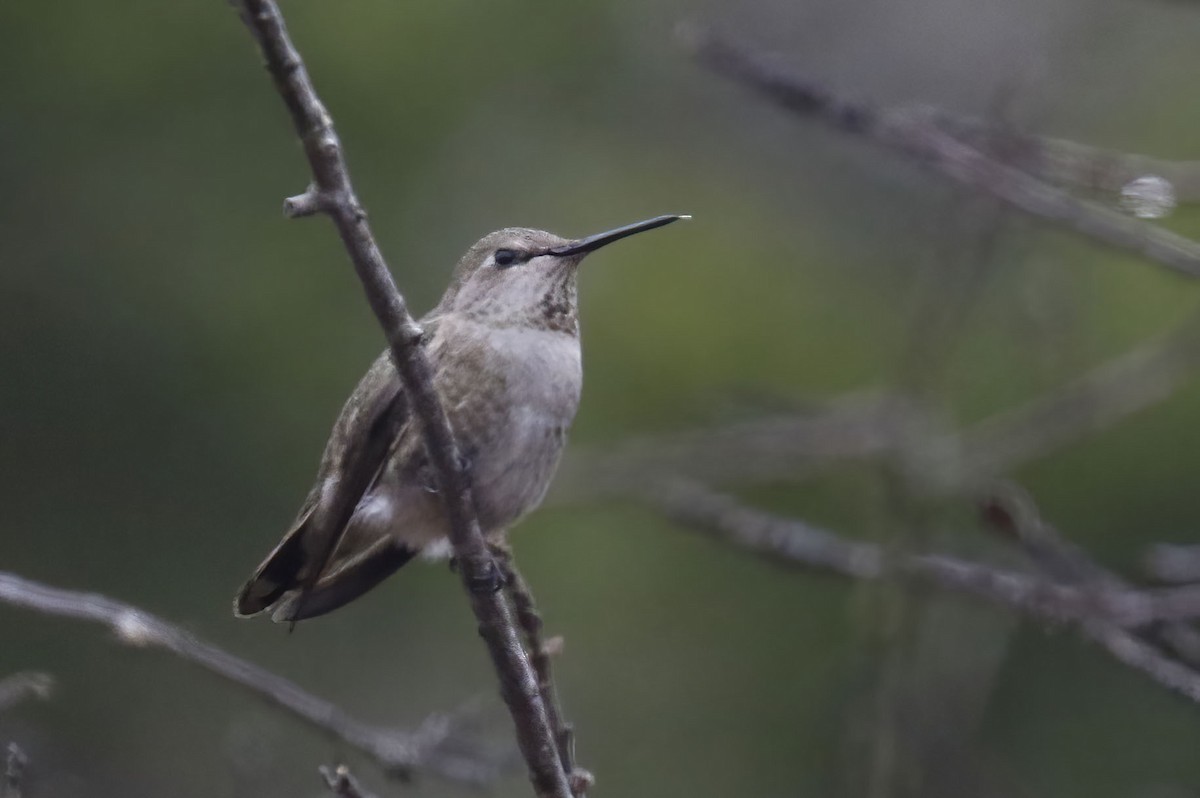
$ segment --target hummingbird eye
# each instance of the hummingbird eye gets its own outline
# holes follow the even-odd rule
[[[511,266],[521,261],[521,257],[519,253],[511,249],[502,248],[495,251],[493,258],[494,262],[497,266],[502,268]]]

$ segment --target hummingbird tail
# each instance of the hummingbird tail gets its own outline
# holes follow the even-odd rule
[[[310,509],[302,515],[296,524],[267,556],[243,586],[234,601],[234,615],[240,617],[251,617],[268,609],[282,598],[286,593],[299,585],[303,569],[308,557],[303,543],[305,530],[312,513]]]
[[[373,588],[415,557],[420,550],[396,542],[390,539],[386,539],[347,563],[335,563],[334,570],[321,578],[309,589],[298,588],[287,592],[272,608],[272,621],[279,623],[292,623],[326,614],[356,599]]]
[[[383,537],[360,553],[348,558],[335,557],[330,565],[310,587],[306,587],[304,578],[306,553],[302,543],[302,523],[267,558],[242,588],[234,602],[234,613],[240,617],[250,617],[271,609],[273,620],[277,622],[293,622],[326,614],[363,595],[416,556],[419,549],[402,544],[389,537]]]

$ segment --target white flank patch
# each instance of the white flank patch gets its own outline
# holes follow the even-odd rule
[[[362,504],[358,510],[357,515],[364,521],[371,523],[387,524],[393,518],[393,503],[386,495],[375,494]]]
[[[420,555],[422,559],[430,561],[437,561],[449,559],[453,553],[453,548],[448,538],[442,537],[428,544],[421,550]]]

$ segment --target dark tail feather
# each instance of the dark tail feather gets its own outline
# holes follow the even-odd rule
[[[296,591],[282,600],[271,615],[275,622],[294,622],[319,616],[335,610],[366,593],[408,562],[418,553],[416,549],[385,539],[351,562],[338,567],[331,573],[319,579],[311,589]]]
[[[250,617],[268,609],[298,584],[307,556],[304,546],[304,535],[312,510],[304,514],[243,586],[235,599],[234,612],[238,617]]]

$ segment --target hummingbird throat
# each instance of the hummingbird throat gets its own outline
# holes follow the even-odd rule
[[[547,287],[537,307],[538,311],[533,326],[540,329],[565,333],[577,337],[579,332],[577,308],[577,282],[574,268],[563,270],[559,277]]]

